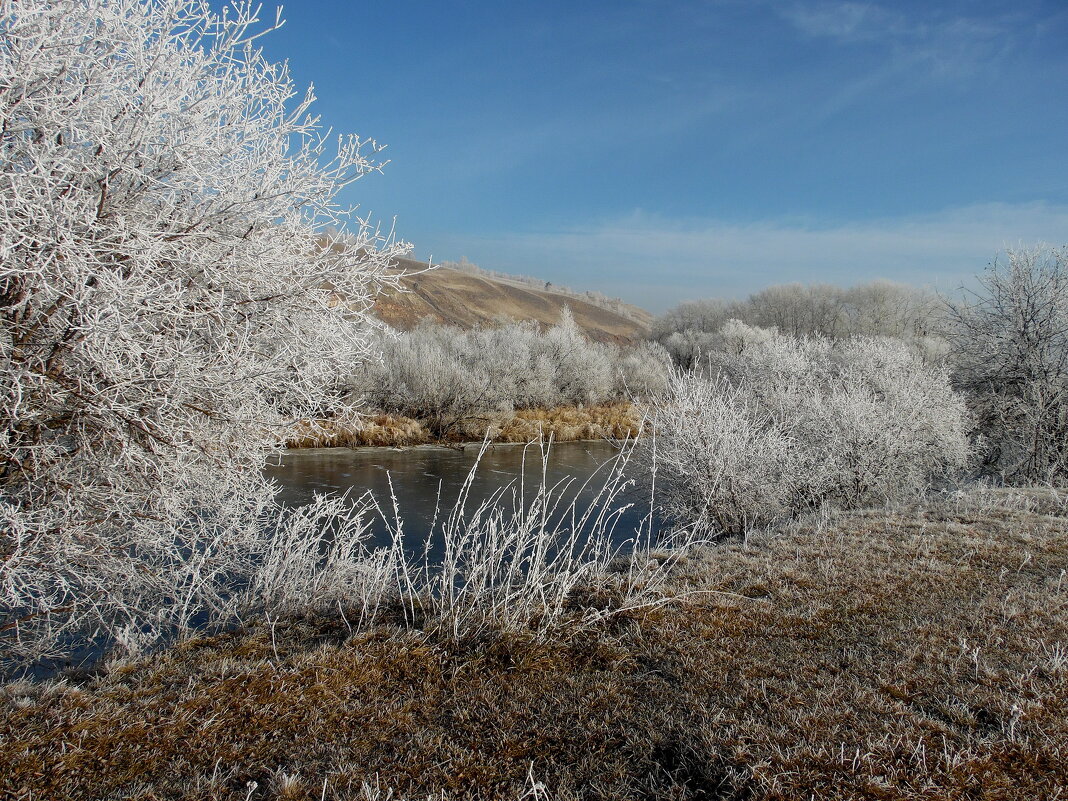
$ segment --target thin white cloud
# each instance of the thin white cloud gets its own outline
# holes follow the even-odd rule
[[[829,38],[844,42],[859,42],[899,35],[907,31],[906,19],[900,14],[892,13],[874,4],[857,2],[821,2],[817,3],[798,3],[781,7],[779,12],[800,31],[811,36]]]
[[[806,36],[831,40],[843,45],[883,46],[893,61],[904,66],[912,66],[929,75],[946,79],[961,78],[971,76],[984,64],[995,61],[1011,50],[1020,20],[1011,15],[978,16],[946,16],[936,6],[911,15],[878,3],[847,0],[819,0],[815,2],[798,2],[776,7],[779,15]]]
[[[637,212],[624,219],[563,231],[487,237],[457,237],[438,241],[437,256],[448,259],[464,256],[486,267],[536,276],[579,289],[592,289],[619,296],[657,312],[681,301],[703,297],[739,297],[770,284],[793,282],[828,282],[846,286],[880,277],[949,290],[969,282],[1001,250],[1044,242],[1060,245],[1068,243],[1068,207],[1037,204],[981,204],[932,214],[821,226],[778,220],[736,223],[713,220],[669,221]]]

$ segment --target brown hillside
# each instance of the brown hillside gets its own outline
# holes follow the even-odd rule
[[[426,271],[426,264],[400,259],[399,268],[412,274],[402,278],[405,292],[387,291],[380,295],[373,312],[387,324],[402,330],[410,330],[422,319],[428,317],[440,322],[466,328],[495,323],[501,320],[532,320],[549,325],[557,322],[564,307],[570,308],[577,323],[593,340],[622,343],[634,341],[646,335],[651,316],[632,306],[636,320],[588,302],[576,296],[541,290],[520,283],[441,267]]]

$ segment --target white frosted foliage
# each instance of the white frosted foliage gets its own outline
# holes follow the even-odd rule
[[[270,495],[258,472],[282,425],[337,401],[343,377],[368,355],[369,306],[389,260],[406,249],[337,203],[342,187],[380,166],[373,141],[330,137],[310,111],[313,94],[297,96],[285,66],[265,60],[255,38],[268,30],[243,2],[218,15],[202,2],[117,0],[0,1],[0,417],[0,646],[8,652],[45,653],[70,629],[144,636],[219,605],[219,577],[240,569],[255,541],[255,519]],[[327,228],[346,231],[347,248],[331,248],[322,237]]]
[[[804,510],[828,506],[846,509],[913,498],[964,467],[969,457],[969,419],[963,398],[952,390],[946,367],[925,363],[914,350],[900,340],[857,337],[837,344],[821,338],[795,338],[730,323],[718,336],[735,341],[734,351],[713,353],[700,371],[675,371],[666,393],[650,408],[655,434],[643,447],[648,465],[655,468],[658,500],[676,522],[728,534],[791,517]]]

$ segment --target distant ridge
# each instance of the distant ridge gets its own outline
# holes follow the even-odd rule
[[[443,266],[429,270],[426,263],[401,258],[397,262],[398,269],[409,274],[402,279],[404,292],[386,290],[380,295],[374,307],[374,315],[396,329],[409,330],[424,318],[464,328],[493,324],[502,320],[532,320],[544,325],[551,325],[557,322],[564,307],[569,307],[577,324],[591,339],[604,342],[629,343],[645,337],[653,316],[638,307],[616,301],[617,311],[587,300],[577,293],[555,291],[550,283],[545,289],[534,286],[531,279],[510,279],[499,273]]]

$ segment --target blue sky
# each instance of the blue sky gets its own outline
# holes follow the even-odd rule
[[[1068,244],[1068,5],[1062,1],[844,2],[755,0],[567,2],[395,2],[372,4],[335,0],[299,0],[284,7],[285,27],[260,41],[271,58],[288,59],[297,85],[315,84],[324,123],[388,144],[389,166],[352,186],[346,198],[398,230],[422,259],[458,260],[605,292],[659,311],[687,298],[736,297],[774,282],[823,281],[847,285],[879,276],[952,290],[986,265],[1000,248],[1038,243]]]

